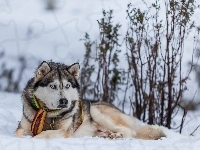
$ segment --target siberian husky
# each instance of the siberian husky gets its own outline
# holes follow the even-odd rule
[[[78,80],[80,67],[78,63],[72,64],[70,67],[60,63],[50,62],[43,61],[38,67],[33,78],[29,80],[22,94],[23,110],[23,115],[15,134],[19,137],[26,135],[30,135],[36,138],[52,138],[94,136],[109,138],[135,138],[151,140],[157,139],[166,136],[159,126],[141,125],[137,119],[123,113],[113,105],[103,102],[92,102],[80,100],[79,93],[79,85]]]

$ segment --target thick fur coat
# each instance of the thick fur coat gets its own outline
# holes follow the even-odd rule
[[[92,103],[88,101],[82,101],[79,99],[79,95],[78,91],[79,87],[78,79],[79,75],[79,65],[80,64],[76,63],[70,66],[65,65],[60,63],[48,62],[42,62],[36,70],[35,75],[32,79],[30,79],[25,88],[22,95],[23,109],[23,115],[21,120],[16,131],[16,135],[19,137],[26,135],[30,135],[36,138],[76,137],[91,136],[96,136],[110,138],[126,138],[128,137],[144,139],[158,139],[165,136],[162,130],[157,126],[144,125],[140,125],[139,121],[135,118],[127,115],[123,113],[118,109],[112,105],[104,102],[98,102]],[[36,135],[34,135],[31,129],[33,121],[38,111],[38,107],[36,107],[35,101],[34,96],[35,97],[43,109],[47,109],[47,114],[45,120],[43,124],[42,132]],[[39,124],[36,120],[36,128]],[[80,100],[81,102],[81,108],[80,105]]]

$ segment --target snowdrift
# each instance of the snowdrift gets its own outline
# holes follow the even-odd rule
[[[80,149],[89,150],[101,150],[105,149],[114,150],[118,149],[119,150],[142,150],[146,149],[151,150],[157,149],[168,150],[178,150],[176,149],[187,150],[189,149],[194,150],[199,150],[200,144],[200,136],[193,136],[195,137],[181,135],[165,128],[163,128],[164,132],[167,134],[167,138],[163,138],[160,140],[148,140],[150,141],[136,139],[132,138],[120,139],[107,139],[95,137],[71,138],[63,138],[47,140],[43,139],[35,139],[29,136],[21,138],[17,138],[14,133],[15,129],[17,128],[18,122],[21,118],[22,114],[22,107],[21,98],[19,94],[4,93],[0,93],[0,149],[11,150],[15,149],[16,150],[28,150],[26,149],[33,150],[66,150],[64,149],[73,150]]]

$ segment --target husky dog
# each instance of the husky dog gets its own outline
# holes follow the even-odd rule
[[[126,138],[128,137],[144,139],[158,139],[165,136],[162,130],[158,126],[141,125],[137,119],[131,116],[126,115],[114,106],[108,103],[102,102],[92,102],[80,100],[78,91],[79,87],[78,81],[80,68],[78,63],[68,66],[60,63],[48,62],[45,61],[40,64],[35,73],[35,76],[31,79],[29,81],[22,94],[23,110],[23,115],[15,134],[19,137],[26,135],[30,135],[36,138],[45,138],[68,137],[96,136],[110,138]]]

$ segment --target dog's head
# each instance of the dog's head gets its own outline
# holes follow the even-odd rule
[[[35,73],[34,82],[34,90],[33,94],[41,101],[50,109],[70,109],[72,106],[72,101],[76,101],[79,100],[78,88],[79,88],[78,80],[79,74],[79,69],[80,67],[78,63],[76,63],[70,66],[67,66],[63,64],[59,63],[49,62],[44,62],[46,61],[42,62],[38,68]]]

